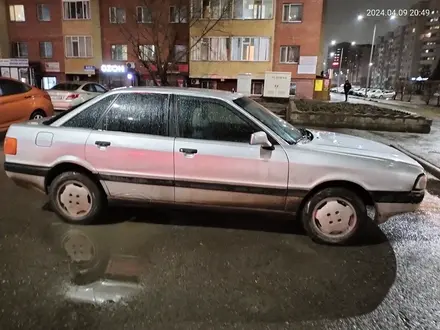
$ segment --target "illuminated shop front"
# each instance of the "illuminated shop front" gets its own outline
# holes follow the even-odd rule
[[[7,58],[5,59],[0,59],[0,76],[10,78],[16,79],[31,85],[35,85],[34,69],[30,67],[28,59],[22,58]]]
[[[138,86],[138,75],[134,68],[134,64],[130,63],[125,64],[105,64],[101,65],[100,70],[100,83],[110,89],[119,87],[130,86]]]

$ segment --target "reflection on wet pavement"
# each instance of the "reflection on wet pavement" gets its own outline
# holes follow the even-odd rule
[[[93,226],[76,226],[63,223],[52,212],[41,210],[46,200],[40,195],[18,189],[6,183],[10,196],[0,195],[0,204],[5,205],[0,223],[2,266],[0,270],[0,329],[164,329],[322,329],[404,329],[439,329],[440,309],[438,280],[440,252],[438,197],[428,194],[420,212],[394,218],[380,227],[369,225],[359,244],[347,247],[332,247],[315,244],[287,219],[270,216],[161,209],[113,209],[104,223]],[[435,193],[434,185],[430,182],[430,192]]]

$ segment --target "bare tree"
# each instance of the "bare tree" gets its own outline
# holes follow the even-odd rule
[[[232,0],[192,0],[139,0],[135,11],[127,12],[128,23],[120,25],[122,33],[129,43],[129,49],[147,70],[154,84],[166,86],[170,85],[169,74],[177,71],[178,64],[188,62],[191,52],[195,47],[199,47],[205,37],[212,31],[222,31],[224,20],[230,18],[232,10]],[[189,38],[189,32],[195,28],[198,34]]]

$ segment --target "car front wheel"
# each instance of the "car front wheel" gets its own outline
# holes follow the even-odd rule
[[[56,177],[50,185],[49,192],[50,203],[52,208],[65,222],[75,224],[88,224],[94,222],[99,218],[105,209],[106,205],[106,198],[105,194],[99,186],[93,180],[83,173],[71,171],[62,173]]]
[[[348,243],[355,238],[361,223],[367,218],[367,213],[365,203],[354,193],[346,188],[326,188],[312,195],[306,202],[300,214],[302,223],[308,235],[315,241],[319,243],[342,245]]]

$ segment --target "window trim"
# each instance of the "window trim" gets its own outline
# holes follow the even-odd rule
[[[188,23],[188,18],[183,16],[183,20],[181,15],[182,13],[182,8],[185,8],[186,14],[186,16],[188,16],[188,8],[185,6],[180,6],[180,7],[176,5],[170,5],[169,8],[169,23],[174,24],[184,24]],[[179,8],[180,8],[178,17],[178,21],[173,21],[172,18],[171,12],[171,8],[175,8],[175,10]]]
[[[174,133],[176,138],[182,138],[190,140],[201,141],[209,141],[217,143],[236,143],[242,145],[250,145],[250,135],[249,138],[249,143],[247,144],[243,142],[236,142],[219,140],[215,140],[197,139],[187,138],[183,137],[180,131],[179,119],[180,109],[178,103],[179,97],[195,98],[196,99],[207,102],[210,102],[224,106],[230,111],[238,116],[242,120],[248,124],[255,129],[255,132],[264,131],[267,135],[272,144],[277,145],[279,144],[276,139],[273,138],[271,133],[268,132],[263,128],[254,120],[250,118],[239,109],[238,106],[232,104],[224,100],[211,97],[203,96],[195,96],[183,94],[173,94],[173,103],[172,107],[173,111],[173,116],[169,118],[173,118],[173,124],[174,126],[172,130]]]
[[[236,14],[235,0],[232,6],[232,19],[239,20],[256,20],[260,21],[265,20],[270,20],[274,19],[275,12],[274,12],[276,9],[275,4],[276,6],[276,0],[272,0],[272,12],[270,17],[264,18],[255,18],[253,17],[251,18],[237,17]],[[245,1],[247,0],[240,0],[242,3],[242,11],[244,11],[245,5]],[[262,9],[265,4],[265,0],[262,0],[261,9]],[[255,4],[255,0],[253,0],[254,2],[254,6]]]
[[[111,6],[109,8],[109,23],[112,24],[125,24],[127,21],[127,15],[125,7],[121,7]],[[124,20],[122,21],[118,21],[118,17],[117,12],[118,14],[118,9],[120,9],[124,10]],[[113,9],[115,12],[115,16],[114,14],[115,20],[113,23],[112,19],[112,13]]]
[[[64,50],[65,56],[65,58],[81,59],[82,58],[94,58],[93,39],[92,35],[65,35],[64,38],[64,46],[63,44],[65,51]],[[89,56],[87,56],[87,51],[85,57],[79,56],[68,56],[67,51],[66,43],[68,38],[72,38],[73,37],[86,37],[84,38],[90,37],[91,43],[91,55]]]
[[[300,53],[300,49],[301,49],[299,45],[281,45],[280,48],[279,63],[282,64],[286,64],[290,65],[299,64]],[[287,61],[282,61],[282,48],[287,48],[287,53],[289,48],[290,47],[297,47],[298,49],[298,61],[290,62]],[[288,52],[287,54],[287,58],[288,58]]]
[[[18,23],[26,23],[26,10],[24,5],[22,4],[9,4],[8,8],[9,10],[8,17],[9,15],[9,22]],[[23,13],[24,19],[22,20],[16,20],[16,16],[17,16],[15,11],[15,7],[19,7],[20,5],[23,9]],[[10,14],[11,12],[11,7],[13,7],[14,11],[14,21],[12,18]]]
[[[126,44],[112,44],[110,45],[111,59],[113,61],[128,61],[128,45]],[[125,46],[126,50],[125,55],[125,59],[119,59],[113,58],[113,49],[114,45],[116,50],[116,46]]]
[[[50,22],[52,20],[50,8],[48,4],[44,3],[37,3],[37,20],[40,22]],[[39,16],[40,10],[40,8],[42,8],[46,6],[49,11],[49,18],[47,19],[41,19],[43,18]],[[42,10],[41,11],[42,13]]]
[[[142,18],[143,19],[144,19],[143,10],[143,8],[147,8],[148,10],[148,7],[144,6],[136,6],[136,23],[139,24],[150,24],[152,23],[152,19],[149,21],[139,21],[138,19],[139,15],[139,11],[141,8]],[[151,12],[150,13],[151,15]]]
[[[294,23],[298,24],[303,22],[304,20],[304,3],[300,3],[295,2],[291,3],[283,3],[282,6],[282,23]],[[288,6],[289,6],[289,12],[291,6],[299,6],[303,9],[302,10],[301,20],[289,21],[291,20],[284,20],[285,11],[285,7]]]
[[[91,0],[62,0],[62,9],[61,7],[62,13],[62,19],[68,21],[78,21],[91,20],[92,18]],[[87,18],[67,18],[65,15],[64,3],[68,3],[70,2],[80,2],[85,3],[83,2],[88,2],[88,15],[85,15],[89,17]]]
[[[170,122],[171,114],[170,110],[171,108],[171,100],[172,98],[170,93],[166,92],[158,93],[160,92],[142,91],[140,92],[119,92],[114,100],[111,104],[106,110],[101,117],[96,123],[93,129],[97,131],[109,132],[117,134],[126,134],[138,136],[143,136],[166,137],[170,137],[170,129],[169,125],[165,125],[165,130],[164,135],[159,135],[140,133],[136,133],[116,131],[108,131],[104,130],[102,124],[104,119],[107,114],[111,109],[113,105],[118,99],[121,95],[128,94],[148,94],[161,95],[165,95],[167,99],[165,103],[166,110],[164,108],[165,116],[165,122],[168,123]],[[109,96],[107,93],[103,95]],[[109,94],[112,95],[114,94]]]
[[[229,57],[231,62],[242,62],[259,63],[270,62],[273,55],[271,51],[272,51],[272,48],[273,38],[269,36],[243,36],[235,35],[237,36],[232,36],[230,39],[230,47],[229,51],[230,51]],[[248,39],[269,39],[268,56],[267,60],[253,60],[245,59],[247,60],[242,59],[243,51],[242,52],[243,46],[243,39]],[[241,39],[241,48],[239,52],[237,52],[241,55],[239,60],[233,59],[233,53],[234,39]],[[259,48],[258,51],[254,52],[256,54],[260,53],[259,52]]]
[[[28,58],[29,56],[29,54],[28,43],[23,41],[15,41],[11,42],[11,49],[13,57],[22,58]],[[18,44],[24,44],[26,47],[27,53],[28,54],[24,55],[19,54],[18,49],[19,49]]]
[[[52,41],[40,41],[39,44],[39,52],[40,58],[45,59],[52,59],[53,57],[53,45]],[[44,46],[45,53],[44,55],[46,56],[41,56],[43,55],[41,51],[42,49],[42,45],[46,45],[44,44],[49,43],[51,48],[51,57],[47,56],[46,51],[46,47]]]

